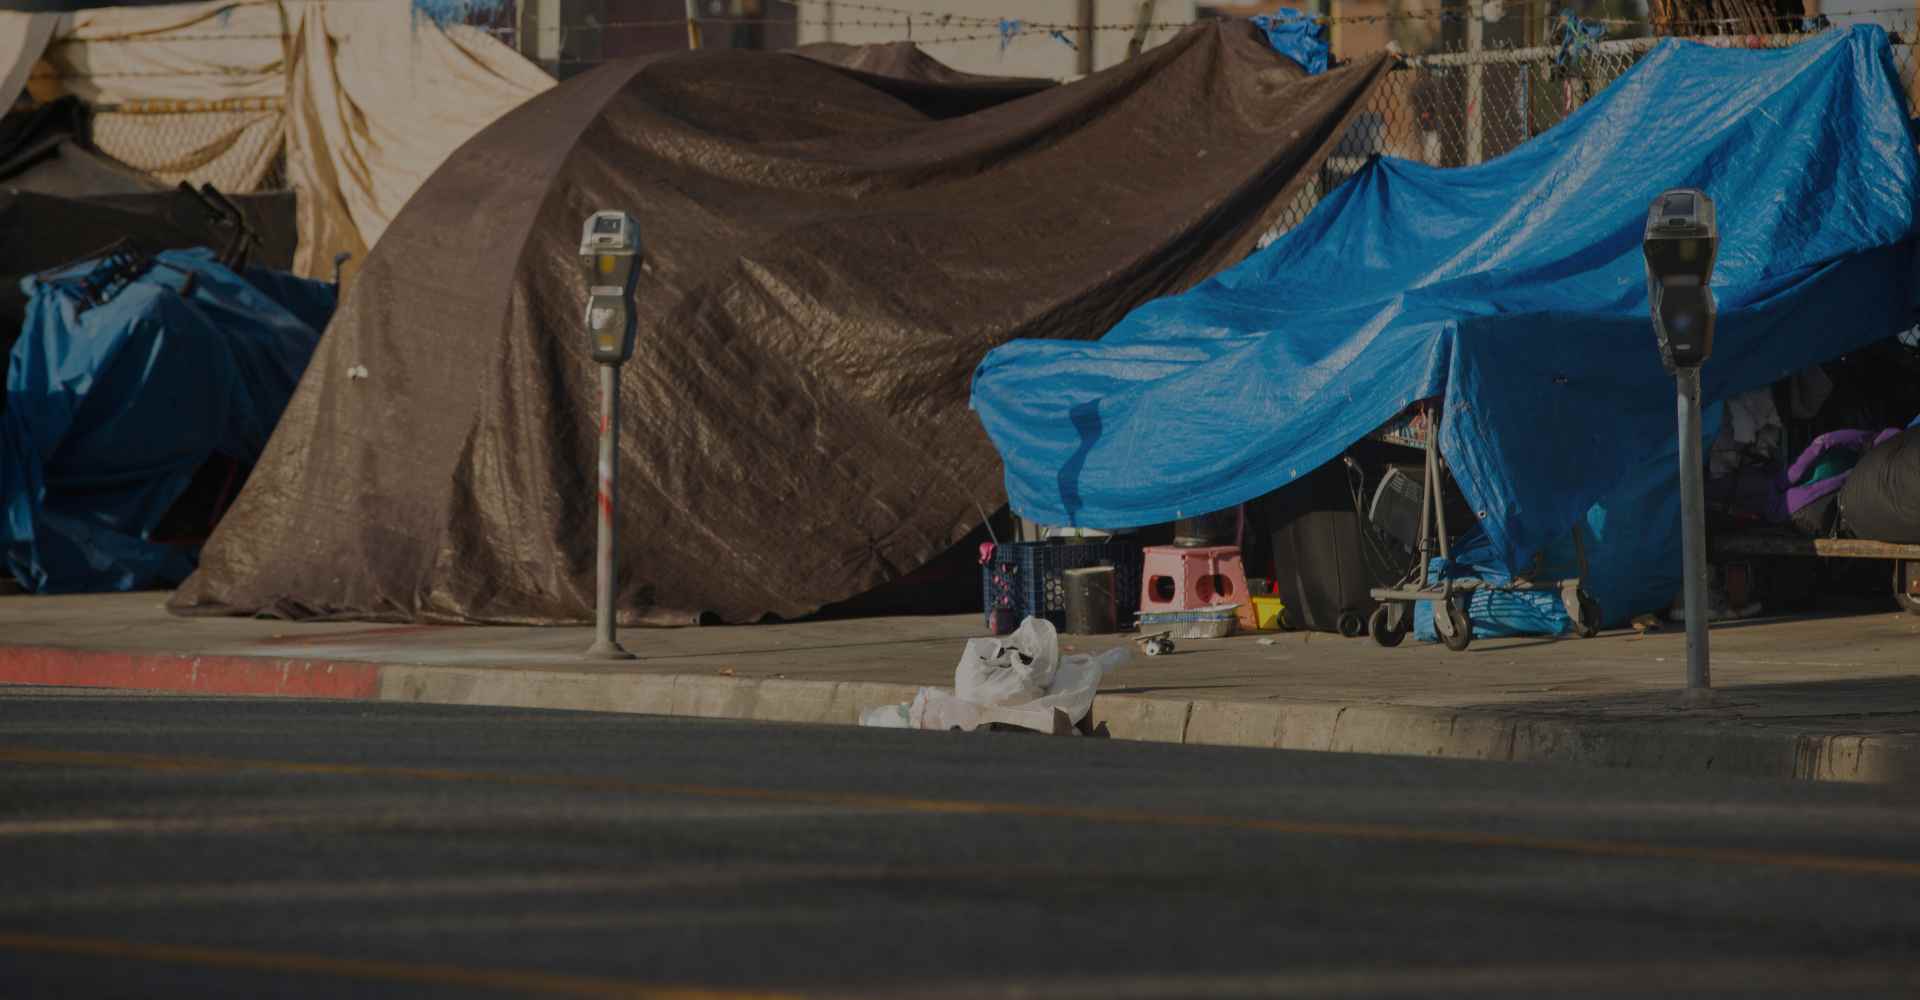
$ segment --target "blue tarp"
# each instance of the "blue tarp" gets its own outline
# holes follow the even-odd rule
[[[1330,50],[1325,26],[1307,15],[1293,9],[1283,9],[1272,15],[1258,15],[1252,18],[1252,23],[1264,33],[1275,50],[1298,63],[1310,76],[1325,72],[1329,68]]]
[[[216,454],[250,466],[265,446],[334,309],[334,286],[259,269],[239,274],[219,264],[210,250],[165,251],[126,282],[106,281],[121,257],[92,261],[21,283],[30,298],[26,323],[8,361],[6,409],[0,413],[0,535],[9,571],[24,587],[40,593],[138,589],[179,583],[194,567],[193,548],[155,543],[149,535],[187,488],[196,471]],[[88,307],[85,283],[104,287],[106,301]]]
[[[1332,458],[1419,398],[1443,398],[1441,446],[1478,518],[1488,563],[1523,568],[1565,538],[1576,519],[1605,519],[1615,530],[1598,540],[1613,576],[1649,593],[1678,579],[1664,517],[1677,490],[1673,386],[1653,347],[1640,242],[1647,206],[1663,188],[1699,186],[1716,198],[1722,242],[1713,284],[1721,308],[1715,354],[1703,373],[1709,405],[1912,326],[1915,200],[1920,167],[1885,33],[1875,26],[1855,26],[1776,51],[1735,51],[1669,39],[1562,124],[1500,158],[1477,167],[1442,169],[1388,157],[1375,159],[1273,245],[1187,293],[1143,305],[1098,342],[1017,341],[989,353],[976,372],[972,403],[1002,456],[1013,509],[1038,522],[1112,528],[1145,525],[1222,508],[1284,486]],[[1633,610],[1617,589],[1596,594],[1612,620]]]

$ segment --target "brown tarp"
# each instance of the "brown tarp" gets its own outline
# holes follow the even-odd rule
[[[1055,85],[1055,81],[1035,78],[989,76],[964,72],[941,63],[908,41],[867,45],[824,42],[797,47],[791,52],[854,72],[862,82],[902,100],[931,117],[942,119],[972,113],[1018,97],[1027,96]]]
[[[538,623],[587,621],[594,598],[596,374],[580,324],[586,283],[576,254],[582,220],[598,208],[624,208],[638,217],[646,245],[637,354],[622,378],[619,602],[625,621],[689,622],[705,611],[730,621],[799,616],[914,570],[1004,503],[999,460],[967,405],[971,372],[988,349],[1017,337],[1096,338],[1137,304],[1187,287],[1242,257],[1308,178],[1390,65],[1385,55],[1308,79],[1245,22],[1207,22],[1126,64],[959,117],[940,119],[873,85],[873,76],[790,54],[712,51],[606,65],[533,99],[475,137],[434,175],[389,228],[355,281],[256,472],[171,606],[182,612]]]

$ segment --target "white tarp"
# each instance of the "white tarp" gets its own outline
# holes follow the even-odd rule
[[[11,107],[27,87],[28,78],[59,23],[60,15],[51,13],[26,13],[0,10],[0,98],[0,110]]]
[[[68,15],[45,50],[60,92],[73,93],[90,103],[124,106],[96,124],[96,140],[112,144],[106,151],[163,177],[222,180],[239,189],[258,183],[283,150],[287,177],[299,198],[300,244],[295,270],[311,275],[329,274],[336,251],[362,257],[426,177],[458,146],[501,115],[554,83],[545,73],[482,30],[455,24],[442,29],[403,0],[364,0],[344,3],[297,0],[223,0],[153,8],[103,8]]]

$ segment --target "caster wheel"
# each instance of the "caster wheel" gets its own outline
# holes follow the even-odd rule
[[[1397,627],[1393,621],[1393,608],[1387,604],[1382,604],[1368,618],[1368,632],[1376,643],[1381,647],[1390,648],[1399,646],[1410,630],[1410,620],[1403,613]]]
[[[1916,596],[1913,589],[1915,581],[1920,579],[1920,561],[1895,561],[1894,568],[1893,591],[1896,602],[1901,608],[1912,614],[1920,615],[1920,596]]]
[[[1442,635],[1442,643],[1450,650],[1457,652],[1465,651],[1470,645],[1473,639],[1473,627],[1466,600],[1459,598],[1448,598],[1444,603],[1444,610],[1451,622],[1454,634],[1450,636]]]
[[[1579,637],[1585,639],[1593,638],[1600,632],[1602,613],[1599,603],[1583,591],[1579,595],[1580,620],[1581,624],[1577,631]]]
[[[1367,633],[1367,620],[1356,611],[1342,612],[1337,621],[1337,627],[1341,635],[1348,638],[1356,638]]]
[[[1172,654],[1175,650],[1175,644],[1170,640],[1161,640],[1162,654]]]

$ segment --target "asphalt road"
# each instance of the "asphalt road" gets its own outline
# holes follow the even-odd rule
[[[1011,734],[933,734],[427,706],[198,698],[0,688],[0,996],[462,996],[494,990],[560,995],[1490,996],[1752,994],[1910,996],[1920,991],[1920,796],[1884,790],[1422,760],[1197,748]]]

